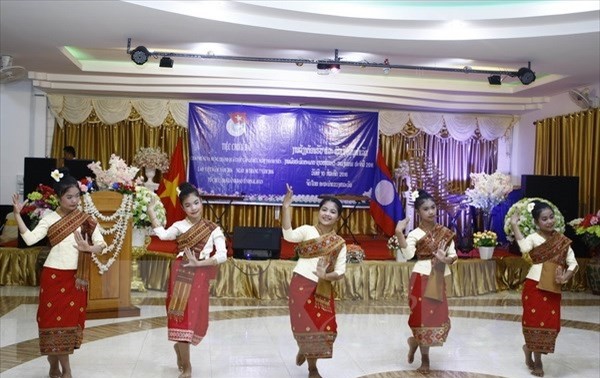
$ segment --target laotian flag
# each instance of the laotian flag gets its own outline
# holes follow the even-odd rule
[[[383,231],[387,236],[391,237],[394,233],[395,227],[397,222],[404,218],[404,214],[399,196],[395,186],[394,186],[390,172],[386,165],[380,150],[378,150],[374,176],[374,180],[370,204],[371,215],[376,223]]]

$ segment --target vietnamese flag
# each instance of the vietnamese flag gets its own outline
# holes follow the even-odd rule
[[[183,152],[182,138],[180,138],[171,157],[169,171],[163,175],[159,186],[157,190],[157,193],[166,210],[166,227],[168,227],[176,221],[184,219],[186,215],[182,207],[178,198],[177,191],[178,186],[183,182],[187,181],[187,169],[184,163]]]
[[[383,231],[386,235],[391,237],[394,234],[396,223],[400,220],[404,218],[404,214],[399,196],[395,186],[394,186],[390,172],[386,165],[380,150],[378,150],[374,176],[374,180],[370,204],[371,215],[376,223]]]

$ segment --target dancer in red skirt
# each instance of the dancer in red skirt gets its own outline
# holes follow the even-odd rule
[[[284,239],[297,244],[295,249],[299,257],[289,287],[289,308],[292,331],[299,348],[295,362],[299,366],[308,361],[309,378],[321,378],[316,365],[318,358],[332,358],[333,345],[337,335],[337,329],[332,282],[343,278],[346,268],[346,247],[344,239],[335,234],[335,226],[342,210],[342,203],[337,198],[327,197],[320,202],[318,221],[316,225],[304,225],[292,230],[291,221],[291,207],[293,193],[292,188],[287,184],[287,191],[282,204],[282,226]]]
[[[47,355],[50,366],[49,374],[50,378],[68,378],[72,376],[69,357],[81,344],[85,325],[91,253],[100,253],[107,246],[94,219],[77,209],[80,202],[80,191],[78,182],[68,174],[68,170],[51,172],[55,180],[54,189],[59,199],[59,205],[57,209],[44,215],[33,230],[28,229],[20,215],[23,205],[19,200],[18,194],[13,195],[13,211],[19,230],[26,244],[31,245],[36,243],[47,236],[51,247],[41,273],[39,301],[37,316],[39,331],[40,351],[42,355]]]
[[[421,190],[413,192],[414,206],[420,220],[419,226],[404,237],[404,231],[408,222],[409,218],[399,221],[396,227],[395,234],[398,239],[403,255],[409,260],[416,255],[418,260],[414,267],[411,275],[409,300],[410,314],[408,322],[413,334],[408,340],[409,347],[408,358],[409,363],[413,362],[415,353],[418,347],[421,353],[421,366],[416,370],[426,373],[430,370],[429,348],[433,346],[442,346],[448,335],[450,328],[450,323],[444,276],[451,274],[448,266],[457,260],[453,239],[455,234],[447,228],[436,223],[437,211],[436,205],[431,195],[425,191]]]
[[[526,364],[533,375],[542,377],[544,373],[541,355],[554,352],[556,338],[560,330],[560,314],[561,286],[571,278],[578,268],[574,253],[570,246],[571,240],[555,230],[555,215],[551,206],[545,202],[533,201],[527,205],[536,225],[537,231],[524,238],[518,226],[519,218],[519,212],[515,213],[510,219],[512,229],[522,254],[528,254],[533,263],[527,275],[522,294],[523,311],[522,326],[525,342],[523,346]]]
[[[148,213],[156,234],[161,240],[177,240],[180,253],[172,264],[166,302],[168,322],[168,340],[176,342],[174,346],[177,357],[177,362],[180,373],[179,378],[188,378],[192,376],[192,369],[190,361],[190,344],[197,346],[206,334],[208,328],[209,306],[209,280],[215,278],[216,271],[215,266],[227,261],[225,237],[221,229],[214,223],[203,218],[203,209],[201,196],[196,188],[190,184],[185,182],[179,185],[179,199],[186,214],[186,219],[174,223],[166,230],[158,224],[154,210],[155,199],[148,205]]]

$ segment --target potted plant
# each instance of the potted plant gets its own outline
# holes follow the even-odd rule
[[[586,273],[588,284],[593,293],[600,296],[600,210],[595,214],[588,214],[583,218],[574,219],[568,223],[575,229],[575,234],[580,235],[584,244],[588,247],[588,251],[591,259],[586,268]]]
[[[488,231],[478,232],[474,233],[473,237],[474,239],[474,246],[478,248],[480,257],[483,260],[488,260],[492,258],[495,247],[497,244],[497,235],[495,232],[487,230]]]

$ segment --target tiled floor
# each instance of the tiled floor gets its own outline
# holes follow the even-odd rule
[[[298,367],[294,364],[297,348],[290,329],[286,301],[215,299],[211,300],[211,319],[208,335],[198,347],[192,347],[192,363],[195,377],[230,378],[282,378],[307,376],[306,365]],[[441,348],[431,348],[432,370],[428,377],[531,377],[524,363],[521,348],[523,341],[520,323],[520,293],[502,292],[497,294],[474,297],[450,299],[452,327],[447,343]],[[141,317],[87,321],[84,344],[71,358],[74,376],[80,378],[137,377],[149,378],[178,376],[172,344],[167,337],[163,292],[151,291],[145,293],[133,293],[133,301],[141,310]],[[324,378],[353,378],[357,377],[380,378],[422,376],[415,372],[418,360],[412,365],[406,362],[406,340],[409,334],[406,300],[392,301],[337,301],[339,334],[335,344],[333,359],[319,361],[319,369]],[[563,327],[559,335],[555,353],[543,357],[545,377],[600,377],[600,297],[585,293],[563,293]],[[0,287],[0,376],[8,378],[47,377],[48,369],[46,359],[39,356],[35,314],[37,307],[37,287]]]

